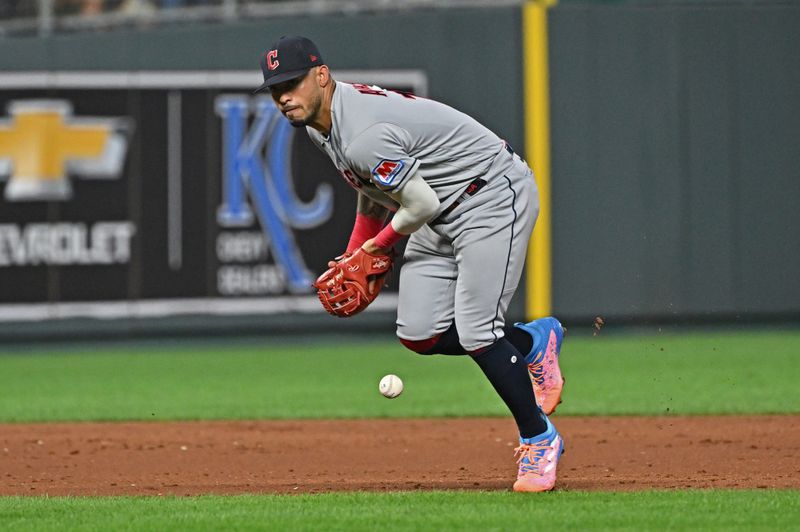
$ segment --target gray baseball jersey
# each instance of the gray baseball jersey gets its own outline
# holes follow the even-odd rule
[[[467,115],[439,102],[372,86],[337,82],[331,105],[333,127],[328,139],[311,127],[307,127],[308,134],[314,143],[331,158],[341,175],[354,187],[374,200],[395,209],[396,203],[382,191],[398,191],[412,174],[418,173],[436,193],[440,201],[440,211],[444,210],[472,180],[486,172],[497,154],[503,148],[503,141],[491,131]]]
[[[414,172],[419,174],[437,194],[441,205],[431,221],[410,236],[401,273],[397,324],[399,337],[409,340],[423,340],[444,332],[455,321],[461,345],[469,351],[492,344],[503,336],[504,315],[522,273],[527,245],[538,211],[538,197],[531,169],[518,157],[513,155],[498,136],[472,118],[442,103],[370,86],[337,82],[332,101],[332,128],[328,138],[311,128],[306,128],[312,141],[329,156],[343,177],[361,193],[394,210],[398,205],[385,193],[399,190]],[[468,188],[477,179],[484,181],[479,189]]]

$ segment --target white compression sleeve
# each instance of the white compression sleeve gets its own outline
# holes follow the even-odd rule
[[[427,222],[438,209],[440,202],[435,192],[419,174],[414,174],[398,192],[387,194],[393,199],[399,203],[400,207],[394,215],[391,221],[391,225],[397,233],[410,234],[414,232]]]

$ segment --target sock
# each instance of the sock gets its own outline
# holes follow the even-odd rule
[[[463,355],[467,354],[459,342],[458,332],[453,322],[448,330],[441,334],[437,341],[426,354],[459,355]],[[535,339],[527,332],[512,325],[506,325],[504,328],[505,338],[524,356],[531,352]]]
[[[523,354],[523,357],[530,353],[538,339],[531,336],[531,334],[526,331],[511,325],[507,325],[504,327],[505,337],[519,352]]]
[[[522,438],[529,438],[545,432],[547,428],[543,415],[536,402],[524,358],[514,346],[504,338],[494,344],[488,349],[473,357],[515,418]]]

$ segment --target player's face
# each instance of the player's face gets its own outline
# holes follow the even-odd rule
[[[303,127],[313,122],[318,115],[322,102],[322,90],[316,80],[316,68],[312,68],[305,75],[270,87],[270,92],[277,107],[280,111],[290,122],[294,127]]]

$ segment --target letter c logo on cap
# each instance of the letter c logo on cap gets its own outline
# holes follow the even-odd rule
[[[275,70],[279,65],[279,61],[277,60],[278,52],[277,50],[272,50],[267,53],[267,65],[270,70]]]

